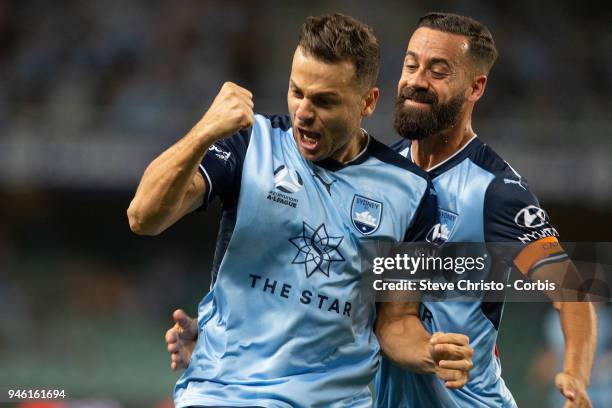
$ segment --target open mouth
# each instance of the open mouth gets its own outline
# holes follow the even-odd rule
[[[302,128],[296,127],[298,134],[298,139],[301,146],[305,149],[311,151],[316,150],[319,145],[321,137],[320,133],[309,131]]]

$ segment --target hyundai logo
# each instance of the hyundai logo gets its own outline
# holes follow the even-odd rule
[[[534,205],[529,205],[519,211],[516,215],[514,220],[517,225],[529,228],[537,228],[542,226],[546,224],[546,214],[544,210]]]

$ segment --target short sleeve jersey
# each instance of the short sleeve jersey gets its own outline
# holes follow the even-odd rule
[[[223,203],[223,212],[214,265],[214,282],[210,291],[201,301],[198,314],[199,338],[189,366],[176,385],[174,396],[176,406],[258,406],[274,408],[319,407],[371,407],[370,384],[379,365],[379,346],[372,329],[375,313],[373,289],[365,284],[359,256],[364,243],[372,241],[397,242],[422,239],[437,221],[435,198],[427,173],[369,135],[367,145],[352,162],[342,164],[330,159],[315,163],[304,160],[297,149],[288,116],[256,116],[254,126],[212,146],[202,161],[201,171],[210,188],[207,202],[219,196]]]
[[[494,243],[505,242],[516,243],[517,251],[513,253],[504,252],[504,256],[493,256],[493,261],[511,266],[526,256],[521,251],[531,243],[541,240],[556,240],[558,234],[524,179],[487,145],[475,137],[449,159],[428,171],[434,185],[437,196],[440,224],[436,226],[430,239],[449,242]],[[501,376],[501,369],[496,346],[497,333],[503,309],[502,303],[444,301],[432,302],[423,301],[420,308],[421,321],[430,333],[438,331],[467,334],[474,349],[473,366],[468,384],[460,389],[450,390],[435,375],[420,375],[401,370],[384,358],[376,380],[377,407],[401,408],[432,407],[449,408],[476,407],[516,407],[515,403]],[[519,267],[524,273],[544,262],[556,262],[567,258],[563,251],[552,253],[538,253],[539,258],[527,261],[523,259]],[[411,159],[410,141],[402,140],[392,147],[403,155]]]

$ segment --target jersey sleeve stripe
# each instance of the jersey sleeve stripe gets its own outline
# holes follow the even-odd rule
[[[539,261],[534,264],[528,272],[527,275],[530,278],[535,271],[542,266],[550,264],[553,264],[568,260],[569,258],[567,254],[566,253],[562,253],[560,254],[548,257]]]

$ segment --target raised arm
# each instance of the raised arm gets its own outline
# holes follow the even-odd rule
[[[135,195],[127,211],[130,227],[133,232],[142,235],[157,235],[172,225],[186,214],[201,206],[210,187],[198,171],[198,166],[213,143],[231,135],[240,130],[252,126],[254,118],[252,94],[247,90],[235,84],[226,82],[203,117],[184,137],[151,162],[143,174]]]

